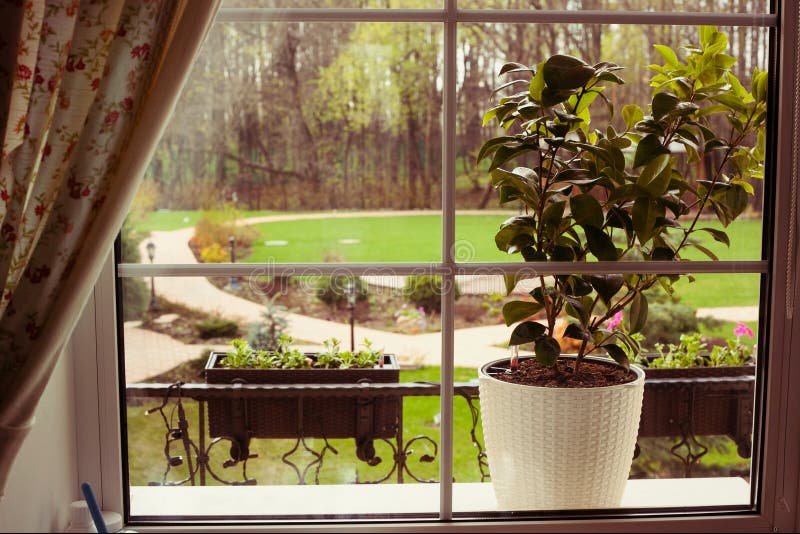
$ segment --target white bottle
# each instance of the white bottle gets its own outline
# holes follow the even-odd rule
[[[87,502],[83,500],[75,501],[70,504],[70,524],[65,532],[72,533],[97,533]],[[108,532],[118,532],[122,527],[122,518],[120,514],[110,511],[102,511],[103,518],[106,524]]]
[[[70,524],[66,531],[67,532],[81,532],[85,533],[90,532],[96,532],[88,505],[87,505],[86,501],[80,500],[79,501],[75,501],[70,504]]]

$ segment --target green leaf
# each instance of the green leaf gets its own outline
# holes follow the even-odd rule
[[[532,69],[531,69],[525,65],[519,63],[513,62],[508,62],[502,66],[499,72],[499,76],[509,72],[526,71],[532,72]]]
[[[534,229],[531,218],[531,222],[517,221],[508,224],[504,224],[495,236],[495,242],[499,250],[510,254],[517,252],[521,246],[529,245],[535,242],[534,235]]]
[[[649,134],[641,140],[637,146],[634,158],[634,167],[639,167],[648,163],[660,155],[671,153],[664,147],[656,134]]]
[[[513,331],[508,345],[517,345],[529,343],[534,341],[544,334],[546,327],[538,322],[528,321],[518,324]]]
[[[581,194],[570,197],[570,207],[572,215],[578,225],[585,226],[589,226],[599,228],[603,226],[604,218],[602,208],[599,202],[592,195],[586,194]]]
[[[655,120],[659,120],[675,109],[681,101],[678,97],[673,94],[665,92],[661,92],[654,96],[652,102],[652,115]]]
[[[591,79],[595,74],[595,70],[591,67],[581,60],[571,56],[557,54],[545,61],[543,68],[543,73],[545,82],[548,87],[554,90],[575,89],[581,87]]]
[[[544,61],[538,65],[535,74],[532,78],[529,87],[529,94],[531,99],[536,102],[542,102],[542,92],[545,86],[543,69]]]
[[[610,227],[623,229],[629,237],[633,232],[633,224],[631,218],[627,212],[615,206],[608,211],[606,219],[606,225]]]
[[[557,275],[557,279],[561,281],[564,285],[564,292],[570,296],[582,296],[589,295],[593,290],[590,284],[578,276],[572,275]]]
[[[710,234],[716,241],[724,244],[730,248],[730,241],[728,235],[724,231],[712,228],[698,228],[694,231],[704,231]]]
[[[622,116],[625,123],[628,129],[633,129],[636,124],[644,118],[644,113],[642,109],[637,105],[633,104],[629,104],[624,106],[622,110]]]
[[[671,157],[667,154],[661,154],[648,163],[642,170],[637,180],[638,185],[645,187],[668,166]]]
[[[541,224],[547,227],[557,226],[560,222],[563,216],[566,204],[566,201],[559,201],[548,204],[541,216]]]
[[[651,256],[652,261],[672,261],[675,257],[675,253],[672,249],[665,247],[657,247],[652,250]]]
[[[616,261],[618,258],[618,253],[613,241],[608,235],[598,228],[591,226],[582,226],[586,235],[588,247],[593,255],[602,261]]]
[[[582,328],[580,324],[576,323],[569,323],[566,328],[564,332],[563,337],[579,340],[583,341],[584,339],[588,339],[589,335],[587,331]]]
[[[506,295],[510,295],[512,293],[520,279],[517,275],[511,274],[505,274],[504,278],[506,290]]]
[[[535,150],[534,146],[528,145],[522,145],[514,147],[502,145],[496,151],[489,168],[490,171],[496,169],[501,165],[506,162],[525,153]]]
[[[713,252],[704,246],[696,242],[691,242],[690,245],[706,255],[713,261],[717,261],[720,259]]]
[[[565,307],[567,314],[579,320],[582,325],[587,325],[589,321],[589,315],[581,299],[580,299],[566,295],[562,295],[566,303]]]
[[[489,155],[495,151],[501,146],[505,144],[517,141],[516,137],[510,136],[502,136],[488,140],[481,148],[476,159],[476,163],[479,163]]]
[[[674,67],[681,67],[680,63],[675,52],[669,47],[664,45],[654,44],[653,48],[657,50],[662,57],[666,62],[668,64]]]
[[[572,89],[554,89],[550,87],[546,87],[542,90],[541,97],[541,102],[543,107],[550,107],[565,101],[576,92]]]
[[[534,349],[537,361],[542,365],[546,367],[553,367],[556,363],[561,351],[559,343],[554,338],[547,336],[538,338],[535,344]]]
[[[613,297],[620,291],[624,283],[624,277],[619,274],[608,274],[604,275],[595,275],[589,276],[589,282],[596,291],[606,305],[608,305]]]
[[[632,210],[632,219],[634,230],[640,242],[644,244],[652,237],[657,218],[665,216],[665,209],[663,203],[658,199],[650,199],[646,197],[639,197],[634,202]]]
[[[613,359],[619,364],[627,370],[629,370],[630,366],[628,358],[624,350],[620,347],[615,344],[602,345],[602,347],[609,355]]]
[[[749,202],[749,198],[746,190],[740,185],[734,184],[726,191],[725,198],[725,202],[729,210],[731,219],[736,219],[747,207]]]
[[[720,103],[741,114],[745,114],[747,111],[746,105],[742,101],[741,99],[729,93],[724,93],[710,97],[714,100]]]
[[[648,312],[648,305],[647,300],[643,293],[637,292],[632,301],[630,309],[630,333],[635,333],[641,331],[646,324]]]
[[[543,307],[541,304],[535,302],[523,301],[512,301],[507,303],[503,306],[502,313],[507,326],[538,313]]]

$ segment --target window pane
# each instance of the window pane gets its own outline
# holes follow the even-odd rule
[[[643,117],[651,114],[650,104],[654,90],[650,82],[657,73],[649,65],[667,65],[653,45],[665,45],[678,52],[678,60],[687,61],[679,46],[699,43],[698,28],[672,26],[479,24],[459,27],[458,134],[456,194],[460,213],[457,219],[457,238],[475,251],[466,261],[502,261],[510,258],[493,243],[501,221],[520,214],[537,215],[535,199],[524,204],[512,187],[504,205],[488,171],[500,152],[491,152],[476,166],[476,159],[484,142],[499,136],[513,136],[520,132],[519,123],[503,131],[493,119],[482,127],[482,115],[501,103],[500,96],[514,96],[511,102],[522,100],[531,77],[526,73],[497,75],[502,65],[510,61],[535,65],[555,54],[570,53],[592,64],[609,60],[625,68],[616,72],[626,83],[601,82],[604,96],[613,104],[612,135],[628,145],[616,150],[625,161],[624,172],[612,177],[605,163],[587,167],[568,147],[559,148],[551,176],[566,168],[581,169],[583,181],[548,181],[548,192],[572,185],[572,189],[549,199],[550,203],[565,200],[564,217],[569,216],[574,197],[584,193],[605,204],[619,205],[628,215],[627,226],[620,221],[618,231],[610,235],[619,249],[627,251],[622,259],[637,259],[636,250],[625,245],[625,236],[645,236],[639,221],[662,228],[663,242],[647,244],[678,252],[681,258],[696,260],[713,258],[743,260],[762,259],[762,208],[764,204],[763,156],[754,130],[741,135],[732,127],[725,107],[710,108],[717,101],[693,95],[686,104],[716,111],[700,119],[704,127],[688,126],[692,138],[683,143],[674,142],[670,128],[678,129],[677,122],[671,122],[662,133],[649,131]],[[671,181],[655,193],[660,199],[649,215],[630,225],[639,192],[609,200],[606,184],[646,182],[651,189],[655,183],[641,178],[649,166],[637,162],[637,143],[648,134],[660,143],[669,137],[671,175],[665,171],[660,175]],[[720,28],[720,43],[728,42],[726,61],[737,60],[730,70],[749,91],[754,69],[768,70],[768,28]],[[587,137],[599,133],[606,138],[610,107],[595,95],[588,109],[590,123],[581,119]],[[542,144],[542,151],[531,151],[497,165],[508,172],[517,167],[540,168],[540,157],[548,166],[552,155],[548,145]],[[716,206],[721,190],[731,180],[735,185],[729,188],[736,201],[728,206]],[[762,165],[742,172],[739,164],[743,154],[756,154]],[[678,220],[684,229],[696,230],[685,241],[683,230],[666,226],[670,219]],[[678,171],[689,188],[679,192],[674,183]],[[565,135],[568,142],[580,141],[577,125]],[[499,97],[492,92],[516,78],[526,82],[500,90]],[[716,183],[712,197],[704,202],[707,184]],[[706,205],[696,224],[691,225],[702,202]],[[508,138],[503,149],[512,150],[516,141]],[[641,116],[635,116],[632,105],[640,106]],[[605,176],[618,182],[596,180]],[[720,140],[711,143],[710,132]],[[698,76],[682,70],[684,76]],[[469,209],[483,209],[478,215]]]
[[[168,515],[214,516],[217,504],[202,505],[205,496],[214,495],[228,503],[223,514],[237,516],[309,517],[321,514],[352,517],[386,514],[430,514],[438,512],[438,484],[425,484],[421,494],[412,487],[439,479],[439,391],[441,336],[440,304],[441,283],[417,276],[415,290],[405,290],[405,277],[372,276],[348,277],[326,277],[315,276],[228,278],[123,278],[124,342],[127,395],[127,442],[132,516]],[[252,348],[268,350],[283,346],[283,360],[303,366],[306,357],[333,368],[297,369],[205,369],[209,361],[219,361],[222,352],[231,352],[230,366],[245,361],[247,348],[228,344],[235,339],[247,340]],[[290,395],[276,396],[275,388],[250,397],[244,406],[233,388],[224,397],[210,397],[206,384],[231,384],[230,373],[241,373],[245,384],[301,385]],[[374,387],[394,387],[392,395],[353,397],[342,393],[359,381],[370,381]],[[209,486],[210,493],[182,493],[201,500],[175,501],[162,492],[192,492],[191,486]],[[367,483],[408,487],[405,500]],[[266,353],[252,356],[259,366],[280,365]],[[382,363],[367,362],[368,350],[381,351]],[[232,483],[245,484],[250,492],[239,501],[242,488],[221,487]],[[148,382],[162,384],[147,396],[141,392]],[[169,399],[161,417],[158,407],[168,393]],[[209,455],[209,464],[197,465],[204,452]],[[185,382],[180,391],[167,385]],[[299,486],[276,492],[276,486]],[[181,484],[181,489],[154,486]],[[174,503],[176,508],[164,508],[164,502]]]
[[[441,26],[433,24],[266,23],[260,24],[216,24],[209,36],[140,188],[127,226],[141,237],[149,232],[182,230],[163,237],[177,239],[182,249],[190,242],[194,254],[181,261],[227,261],[230,235],[236,236],[236,261],[350,262],[355,261],[432,261],[441,259]],[[125,253],[122,261],[140,261]],[[160,258],[166,248],[158,246]]]
[[[542,1],[522,0],[459,0],[459,7],[471,9],[523,9],[546,10],[597,10],[654,11],[677,12],[681,11],[727,13],[770,13],[770,0],[661,0],[657,2],[650,0],[546,0]]]
[[[750,504],[750,490],[755,364],[766,352],[756,347],[759,339],[759,275],[713,275],[698,275],[695,282],[679,289],[673,301],[659,287],[647,291],[649,310],[645,327],[637,334],[643,356],[634,362],[645,369],[644,392],[636,452],[619,505],[592,505],[596,507],[666,508]],[[454,510],[458,512],[497,511],[495,494],[502,499],[490,476],[493,459],[499,473],[508,462],[516,472],[525,471],[533,484],[561,495],[573,470],[569,467],[602,448],[600,465],[611,459],[617,452],[591,439],[592,415],[588,415],[597,400],[579,405],[549,426],[544,415],[567,410],[565,397],[549,405],[545,399],[534,406],[515,396],[498,410],[491,405],[492,397],[482,390],[479,404],[477,381],[479,367],[489,365],[492,374],[509,367],[509,338],[515,326],[507,327],[503,321],[504,309],[511,314],[515,323],[529,319],[547,325],[544,311],[528,317],[513,313],[513,302],[536,303],[528,293],[539,281],[524,280],[509,297],[502,276],[459,276],[461,296],[456,303],[455,358],[456,372],[454,478]],[[554,334],[563,355],[576,354],[582,342],[568,337],[567,325],[576,320],[564,313],[557,318]],[[502,428],[484,426],[483,420],[474,427],[471,412],[482,410],[495,418],[507,419],[514,437],[497,437]],[[556,444],[547,437],[563,435],[567,426],[589,416],[576,447],[569,443]],[[622,331],[632,328],[630,309],[611,330]],[[552,479],[543,467],[532,467],[540,458],[549,458],[555,469]],[[519,354],[522,360],[534,356],[534,343],[521,345]],[[615,425],[602,418],[601,428],[624,427],[620,413],[614,412]],[[475,328],[476,317],[495,323]],[[594,308],[593,316],[599,317],[605,309],[602,303]],[[589,478],[596,476],[594,465],[582,474]],[[540,428],[541,434],[527,435],[523,429]],[[525,459],[510,456],[512,450],[521,449]],[[623,399],[617,398],[615,410],[622,411]],[[517,503],[505,509],[526,509]],[[534,476],[527,469],[541,469]],[[556,388],[562,396],[568,390]]]

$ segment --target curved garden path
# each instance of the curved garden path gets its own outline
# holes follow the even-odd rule
[[[156,293],[168,300],[211,313],[218,313],[247,322],[254,322],[260,319],[261,305],[219,289],[202,277],[165,277],[155,279]],[[129,382],[167,370],[180,362],[199,354],[201,346],[179,346],[171,338],[141,329],[134,324],[127,324],[125,330],[126,351],[131,364],[126,366]],[[376,347],[398,354],[402,362],[439,365],[441,350],[441,333],[409,335],[366,328],[356,325],[355,330],[356,344],[367,337]],[[508,340],[509,328],[502,324],[457,330],[455,337],[455,365],[476,368],[489,360],[507,357],[507,350],[497,346]],[[146,243],[151,240],[156,245],[154,263],[161,264],[197,263],[188,243],[195,229],[190,227],[171,231],[153,231],[150,238],[139,244],[142,259],[147,257]],[[288,312],[291,334],[296,339],[309,343],[308,348],[320,345],[323,340],[333,337],[343,340],[343,347],[349,342],[349,325]],[[441,214],[437,211],[414,210],[410,211],[375,211],[273,215],[249,218],[238,221],[240,225],[307,219],[414,216]],[[758,320],[758,307],[700,308],[697,315],[730,320]],[[495,277],[489,277],[476,283],[476,276],[462,282],[462,292],[477,293],[503,292],[502,282]],[[465,210],[458,214],[506,214],[500,211]],[[401,276],[383,283],[400,286]]]

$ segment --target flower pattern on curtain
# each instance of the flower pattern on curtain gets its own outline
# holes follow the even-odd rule
[[[18,42],[0,42],[0,57],[10,56],[4,47],[16,47],[16,56],[11,63],[0,64],[0,80],[8,89],[6,102],[0,96],[0,131],[3,135],[0,172],[0,386],[4,385],[29,356],[26,350],[46,327],[49,307],[64,294],[63,282],[86,243],[86,236],[113,180],[118,159],[135,122],[136,112],[156,63],[158,42],[168,30],[176,3],[169,0],[70,0],[28,1],[0,5],[0,28],[20,19]]]

